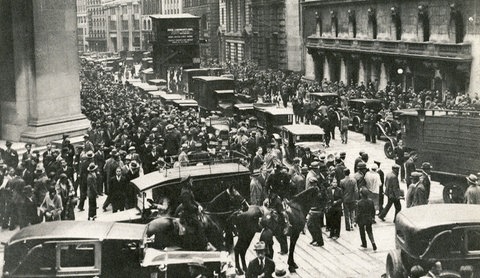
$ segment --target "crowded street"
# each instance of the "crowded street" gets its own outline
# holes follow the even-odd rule
[[[0,274],[1,278],[48,277],[122,278],[264,278],[283,277],[316,278],[480,278],[480,110],[480,5],[478,0],[448,1],[233,0],[102,0],[26,1],[0,0]]]

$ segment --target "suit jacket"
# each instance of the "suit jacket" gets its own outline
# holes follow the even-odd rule
[[[275,265],[274,261],[265,256],[264,261],[264,265],[263,270],[260,266],[260,263],[258,258],[256,258],[249,263],[246,273],[245,278],[256,278],[260,275],[263,274],[265,278],[270,278],[274,272],[275,270]]]
[[[395,175],[392,171],[386,175],[385,180],[385,195],[389,198],[398,199],[401,197],[400,188],[398,177],[399,176]]]
[[[329,187],[327,190],[327,197],[329,201],[330,205],[330,210],[333,211],[341,211],[342,209],[343,196],[342,189],[339,187],[335,187],[333,191],[333,187]]]
[[[110,197],[113,199],[120,199],[125,198],[125,193],[127,189],[128,183],[126,179],[123,175],[121,176],[120,180],[117,180],[117,178],[115,174],[110,180]]]
[[[362,199],[358,202],[357,207],[357,224],[360,225],[365,225],[372,224],[372,220],[374,219],[375,215],[375,209],[373,201],[370,199]]]
[[[145,160],[143,164],[145,174],[155,171],[157,166],[156,162],[160,156],[160,155],[157,151],[154,156],[151,151],[145,155]]]

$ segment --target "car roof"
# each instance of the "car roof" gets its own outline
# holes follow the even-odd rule
[[[11,237],[8,243],[10,245],[20,241],[40,239],[63,239],[67,240],[76,239],[89,239],[93,240],[114,239],[142,240],[144,236],[146,225],[125,223],[105,222],[83,221],[56,221],[54,222],[46,222],[26,227],[22,229]]]
[[[222,164],[204,165],[199,165],[182,167],[178,167],[167,169],[167,173],[156,171],[139,177],[131,181],[140,191],[142,191],[149,189],[155,186],[172,182],[179,182],[183,178],[189,177],[194,178],[203,176],[223,174],[232,173],[249,172],[248,168],[240,164],[236,163],[220,163]]]
[[[218,94],[234,94],[234,90],[213,90]]]
[[[293,116],[293,111],[291,107],[283,108],[284,107],[268,106],[264,106],[260,107],[254,106],[254,108],[265,113],[267,113],[273,115],[288,115],[292,114]]]
[[[219,80],[234,81],[232,80],[234,79],[225,77],[217,76],[195,76],[194,79],[197,79],[207,81],[215,81]]]
[[[316,125],[305,125],[301,124],[303,125],[285,125],[281,127],[285,128],[288,131],[295,135],[309,135],[316,134],[323,135],[324,133],[323,129]]]
[[[314,92],[312,93],[309,94],[311,95],[323,97],[321,96],[331,96],[338,97],[338,94],[337,93],[333,93],[319,92]]]
[[[373,103],[377,102],[380,103],[383,101],[379,99],[366,99],[360,98],[362,99],[350,99],[349,102],[354,102],[369,103]]]
[[[417,206],[403,210],[396,217],[397,221],[396,225],[397,229],[402,226],[414,231],[419,231],[435,227],[452,225],[453,224],[470,224],[474,223],[480,225],[480,208],[478,205],[458,204],[430,204],[428,205]]]

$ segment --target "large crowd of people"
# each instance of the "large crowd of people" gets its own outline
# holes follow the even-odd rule
[[[25,145],[26,152],[19,156],[8,141],[5,150],[1,149],[0,185],[0,221],[3,228],[13,229],[45,221],[75,220],[75,209],[84,210],[88,203],[88,220],[97,218],[97,197],[104,194],[108,196],[101,209],[115,212],[134,207],[136,195],[130,184],[131,180],[144,174],[170,167],[179,167],[201,163],[219,163],[231,159],[234,153],[241,153],[242,157],[239,161],[249,166],[251,171],[250,196],[245,196],[252,205],[269,205],[285,223],[285,233],[288,233],[289,219],[285,215],[282,202],[311,187],[318,187],[318,193],[307,223],[313,246],[324,246],[322,228],[326,228],[333,239],[340,237],[342,214],[344,218],[344,230],[351,231],[358,226],[363,248],[367,248],[366,233],[373,249],[377,249],[372,230],[376,214],[383,222],[392,204],[395,208],[395,216],[401,209],[400,199],[404,197],[400,188],[401,181],[405,181],[407,207],[429,203],[431,163],[424,162],[420,170],[415,168],[416,153],[403,153],[401,144],[397,150],[396,164],[384,174],[379,161],[374,161],[362,151],[352,167],[345,165],[346,151],[338,154],[312,153],[308,147],[294,153],[295,157],[286,165],[284,151],[279,143],[271,139],[270,134],[252,128],[247,120],[233,117],[229,119],[230,135],[226,140],[213,132],[194,109],[182,111],[165,105],[129,84],[120,82],[93,63],[82,63],[81,80],[82,111],[92,123],[85,136],[83,144],[75,148],[65,134],[61,146],[47,145],[45,152],[32,151],[30,143]],[[299,74],[272,70],[260,71],[254,65],[248,64],[243,67],[239,65],[229,65],[228,70],[236,75],[238,90],[267,102],[277,102],[285,107],[291,102],[295,110],[303,116],[307,107],[309,93],[319,91],[338,93],[343,103],[350,98],[378,98],[383,100],[388,110],[412,107],[478,109],[478,99],[471,100],[467,95],[446,93],[443,97],[437,92],[424,90],[417,93],[410,89],[403,93],[395,83],[380,91],[374,83],[352,86],[330,81],[315,82],[303,80]],[[477,177],[472,175],[468,177],[467,203],[480,203]],[[320,106],[315,109],[326,116],[319,122],[310,122],[323,126],[333,141],[335,126],[324,122],[329,120],[329,108]],[[347,143],[347,137],[343,134],[341,143]],[[282,252],[286,253],[287,246],[281,246]]]

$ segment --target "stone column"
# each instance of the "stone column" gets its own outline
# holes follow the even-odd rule
[[[305,78],[312,80],[315,80],[315,64],[314,60],[313,55],[308,52],[310,51],[306,51],[305,54]]]
[[[2,137],[6,139],[42,144],[53,139],[60,139],[62,133],[69,133],[75,135],[82,134],[89,125],[88,120],[81,114],[80,103],[80,95],[79,68],[76,37],[76,0],[55,1],[51,0],[34,1],[24,0],[11,1],[10,14],[12,18],[13,49],[10,50],[14,60],[15,82],[14,94],[16,98],[6,102],[0,99],[2,111]]]
[[[330,71],[329,60],[327,56],[328,55],[323,56],[325,57],[323,73],[324,73],[323,79],[326,79],[330,81],[331,80]]]
[[[338,81],[342,81],[344,84],[348,84],[347,74],[348,70],[347,69],[347,65],[346,61],[344,57],[341,57],[340,60],[340,80]]]
[[[365,70],[364,66],[363,61],[362,59],[359,59],[359,63],[358,76],[358,83],[361,84],[361,82],[364,82],[364,84],[366,83],[365,76]]]
[[[384,90],[387,85],[388,79],[385,64],[382,62],[380,66],[380,74],[378,88],[380,90]]]

